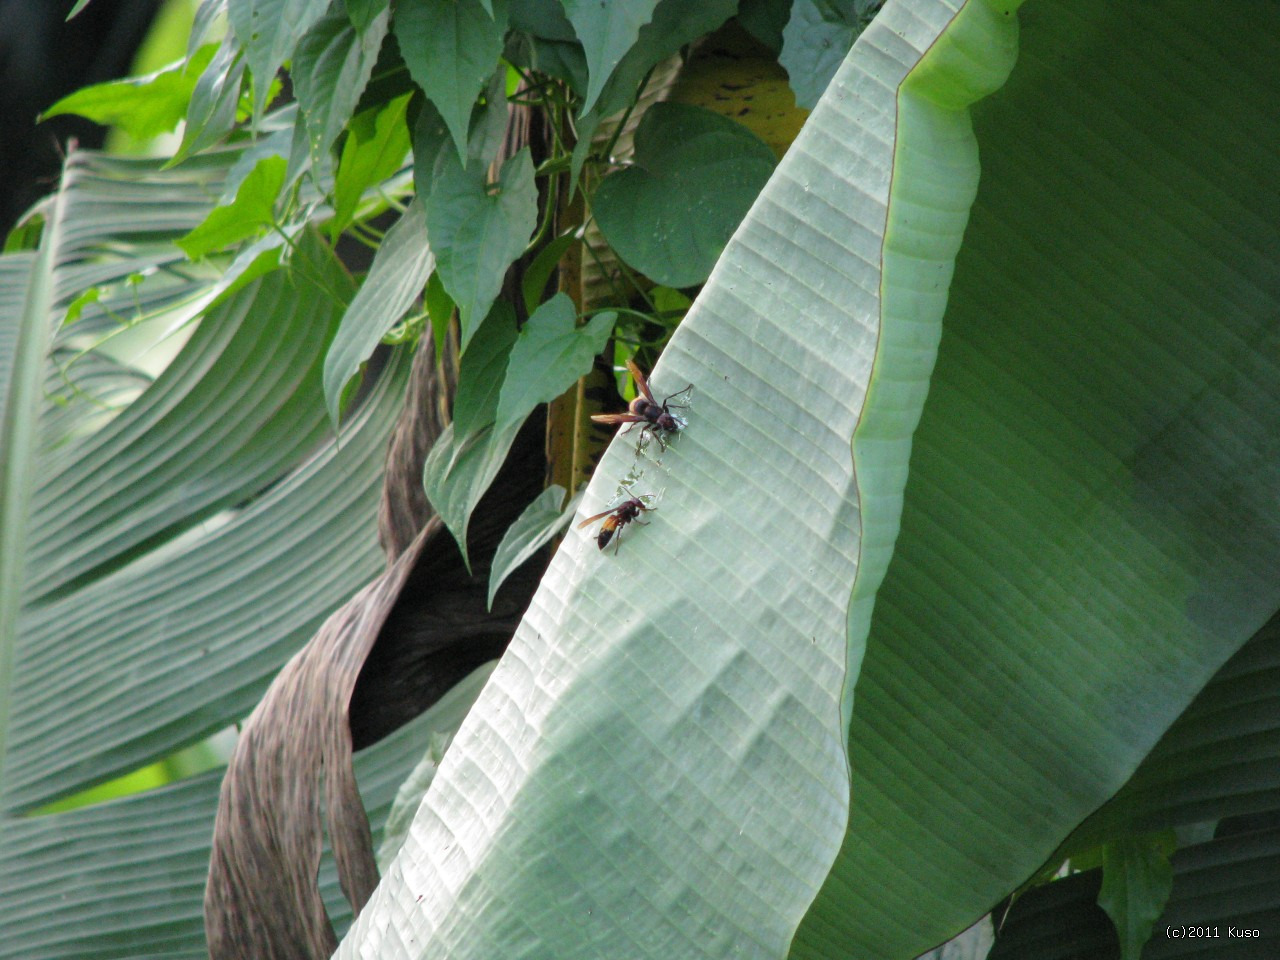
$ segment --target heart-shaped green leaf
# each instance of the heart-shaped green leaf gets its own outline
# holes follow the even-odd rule
[[[463,351],[500,291],[505,270],[523,251],[537,223],[537,191],[530,154],[527,148],[505,161],[495,191],[487,190],[484,165],[474,161],[464,168],[451,151],[440,156],[429,205],[427,227],[444,287],[458,307]]]
[[[174,242],[193,260],[256,235],[272,227],[275,222],[275,205],[284,183],[287,162],[284,157],[269,155],[260,160],[239,185],[233,202],[225,206],[216,207],[200,225]]]
[[[476,99],[502,51],[507,19],[506,0],[494,0],[491,7],[480,0],[450,0],[446,2],[423,2],[398,4],[394,27],[403,57],[414,80],[436,107],[452,135],[459,157],[466,157],[469,119]]]
[[[547,403],[559,396],[569,385],[590,370],[593,357],[602,352],[612,330],[617,314],[610,312],[598,313],[583,327],[576,324],[577,312],[567,294],[560,293],[538,308],[524,325],[511,351],[496,413],[496,421],[500,430],[523,421],[539,403]]]
[[[729,238],[771,174],[776,161],[771,149],[743,126],[710,111],[686,105],[657,103],[646,113],[636,132],[634,164],[607,177],[599,186],[592,207],[600,228],[614,249],[626,262],[657,282],[677,288],[704,282]]]
[[[583,114],[591,110],[615,67],[633,45],[642,26],[651,20],[658,0],[639,0],[623,3],[602,3],[597,0],[563,0],[564,9],[585,51],[589,72],[589,83],[582,109]]]

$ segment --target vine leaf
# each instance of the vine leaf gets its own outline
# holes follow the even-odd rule
[[[593,357],[602,351],[612,330],[617,315],[611,312],[598,313],[584,326],[576,326],[576,310],[572,301],[566,294],[560,293],[536,310],[525,324],[512,348],[496,411],[496,421],[500,430],[522,422],[537,405],[555,399],[572,383],[590,370]]]
[[[260,117],[265,109],[270,88],[278,70],[292,56],[299,41],[324,14],[328,6],[327,0],[229,0],[227,7],[228,19],[236,38],[243,49],[253,78],[253,116]]]
[[[166,166],[175,166],[187,157],[217,142],[234,125],[245,65],[245,61],[234,43],[234,38],[228,35],[195,84],[187,110],[186,122],[179,148]]]
[[[782,44],[779,61],[786,70],[798,106],[809,109],[814,107],[857,38],[871,18],[878,5],[862,0],[846,0],[836,3],[813,0],[795,0],[786,26],[782,32]]]
[[[217,49],[217,44],[206,44],[198,49],[188,60],[173,67],[144,76],[112,81],[83,88],[61,99],[39,116],[41,120],[64,114],[73,114],[90,119],[99,124],[117,127],[135,139],[146,140],[172,131],[185,116],[198,79],[210,63]]]
[[[462,435],[476,432],[495,420],[499,396],[511,351],[518,335],[514,312],[506,302],[500,301],[495,304],[474,338],[464,362],[464,374],[460,380],[453,407],[453,427]]]
[[[295,96],[303,112],[309,146],[313,155],[320,155],[329,149],[355,111],[371,75],[389,26],[389,15],[384,11],[371,18],[363,28],[357,28],[344,14],[331,14],[318,21],[299,43],[290,71]]]
[[[427,216],[428,232],[431,236],[443,285],[458,307],[463,351],[500,291],[506,269],[522,253],[537,224],[537,191],[530,153],[526,147],[503,164],[496,191],[487,190],[484,165],[476,161],[464,167],[450,151],[439,158]]]
[[[362,112],[353,119],[350,133],[344,143],[334,187],[334,217],[329,226],[331,240],[336,243],[338,236],[353,220],[365,191],[371,187],[380,184],[400,169],[410,148],[410,136],[405,120],[411,94],[406,94],[379,107]]]
[[[576,124],[579,141],[572,154],[571,178],[575,183],[591,146],[591,142],[603,119],[624,108],[635,96],[650,69],[677,52],[681,47],[718,28],[736,12],[737,0],[707,0],[694,4],[678,0],[664,0],[656,6],[651,21],[642,26],[634,44],[624,55],[605,83],[594,107],[581,113]],[[565,66],[571,68],[580,57],[574,47],[558,51],[565,56]],[[572,81],[574,71],[570,69],[564,79]],[[550,53],[543,44],[540,53]]]
[[[567,295],[559,294],[534,312],[517,338],[513,335],[514,321],[506,305],[495,309],[477,331],[472,347],[462,358],[454,422],[431,450],[424,469],[424,483],[429,500],[456,539],[465,558],[468,525],[474,508],[495,478],[519,430],[537,405],[555,398],[591,367],[592,357],[602,349],[613,327],[614,314],[601,313],[584,326],[575,326],[576,311]],[[505,372],[500,379],[494,375],[505,359]],[[484,385],[473,395],[470,384]]]
[[[576,512],[581,498],[581,491],[565,505],[566,488],[554,483],[527,507],[507,531],[497,548],[491,568],[488,590],[488,604],[491,609],[495,595],[509,574],[517,568],[566,527]]]
[[[260,160],[239,185],[232,203],[214,208],[202,223],[175,242],[191,260],[195,260],[210,253],[255,236],[262,231],[271,227],[275,221],[274,205],[284,183],[287,162],[282,156],[268,155]]]
[[[587,114],[595,104],[614,69],[635,43],[640,29],[652,19],[658,0],[642,0],[638,2],[605,4],[594,0],[565,0],[564,8],[585,50],[589,74],[587,94],[581,112]]]
[[[776,159],[768,146],[740,124],[707,110],[682,104],[658,103],[647,111],[636,132],[635,163],[606,177],[598,189],[593,205],[598,224],[614,249],[626,262],[661,284],[684,288],[704,282],[728,241],[773,171]]]
[[[434,266],[434,257],[428,244],[425,209],[416,199],[387,233],[375,256],[367,277],[344,314],[338,330],[326,356],[323,379],[325,397],[331,420],[337,424],[340,400],[346,383],[386,334],[408,311],[427,282]]]
[[[364,32],[377,17],[387,9],[390,0],[345,0],[344,5],[349,19],[358,31]]]
[[[507,22],[506,0],[496,0],[490,5],[477,0],[456,0],[449,2],[402,4],[397,8],[394,29],[409,73],[441,113],[462,158],[466,154],[468,125],[474,103],[502,51]]]

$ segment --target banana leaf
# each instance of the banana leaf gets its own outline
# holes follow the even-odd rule
[[[662,493],[658,511],[610,557],[579,535],[562,546],[515,642],[445,757],[401,853],[338,954],[394,957],[603,956],[911,957],[966,927],[1035,871],[1075,826],[1117,791],[1208,679],[1277,609],[1277,382],[1274,160],[1275,13],[1249,4],[1031,2],[891,1],[861,38],[726,251],[655,373],[657,389],[696,385],[689,426],[658,465],[616,442],[602,462],[582,509],[597,513],[627,473],[644,470],[635,491]]]
[[[353,282],[314,235],[300,235],[291,262],[209,307],[216,271],[181,266],[171,241],[204,219],[236,151],[180,175],[147,163],[73,154],[59,192],[45,208],[40,250],[0,257],[0,386],[4,387],[0,497],[3,545],[0,604],[0,820],[0,889],[6,956],[87,957],[204,954],[201,905],[216,787],[213,775],[84,810],[42,814],[44,806],[159,761],[243,719],[279,668],[324,618],[384,564],[375,529],[386,441],[403,401],[410,357],[396,354],[336,439],[327,427],[321,385],[322,360]],[[103,352],[114,331],[144,319],[184,326],[175,357],[154,380]],[[105,291],[70,323],[62,323],[90,275]],[[412,760],[404,753],[382,773],[384,808]],[[76,922],[58,904],[76,904]]]

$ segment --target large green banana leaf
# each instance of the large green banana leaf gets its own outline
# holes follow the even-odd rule
[[[658,511],[611,556],[580,535],[563,546],[509,652],[446,756],[400,855],[341,949],[340,956],[421,957],[910,957],[964,927],[1035,871],[1077,824],[1115,792],[1219,666],[1280,606],[1277,311],[1280,283],[1275,151],[1280,14],[1267,5],[1097,0],[891,1],[859,42],[729,247],[654,376],[660,390],[696,386],[688,430],[635,487],[663,494]],[[633,446],[617,442],[602,462],[584,509],[600,510],[633,462]]]
[[[206,956],[202,901],[210,854],[210,836],[223,770],[214,771],[157,790],[59,814],[6,821],[0,841],[0,874],[6,886],[0,913],[6,935],[0,943],[0,956],[6,960],[138,957],[199,960]],[[384,741],[356,756],[355,771],[372,824],[377,832],[386,820],[399,786],[422,751],[422,743],[455,730],[487,670],[481,670],[457,686],[428,711]],[[333,859],[326,855],[320,869],[320,888],[331,916],[339,929],[350,921],[350,908],[341,891]]]
[[[59,193],[45,211],[41,251],[0,257],[0,385],[3,389],[0,633],[0,784],[0,922],[3,957],[108,957],[167,951],[175,956],[204,956],[201,903],[217,784],[209,778],[82,811],[29,816],[41,806],[152,763],[245,717],[280,666],[383,562],[374,527],[387,436],[402,404],[409,358],[399,355],[335,442],[328,430],[320,387],[323,357],[352,282],[324,245],[303,236],[289,268],[261,277],[208,309],[166,369],[153,382],[98,351],[71,360],[138,310],[181,324],[208,307],[214,274],[182,265],[171,240],[202,221],[236,152],[178,171],[86,154],[73,155]],[[402,746],[383,765],[371,805],[389,804],[396,780],[413,766]],[[91,283],[101,284],[100,301],[83,309],[78,323],[59,325],[74,296]]]
[[[1123,789],[1071,836],[1061,851],[1074,858],[1105,841],[1180,827],[1189,840],[1171,857],[1172,887],[1158,930],[1167,926],[1217,928],[1218,936],[1153,938],[1141,955],[1147,960],[1176,957],[1210,960],[1221,957],[1273,956],[1280,913],[1280,687],[1280,617],[1274,617],[1224,665],[1155,746]],[[999,946],[991,960],[1110,960],[1118,957],[1115,928],[1097,904],[1100,877],[1096,869],[1028,892],[1002,918]],[[1232,936],[1231,929],[1260,932],[1258,938]]]

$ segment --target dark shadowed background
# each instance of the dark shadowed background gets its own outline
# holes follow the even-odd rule
[[[52,189],[66,142],[74,137],[82,146],[101,146],[106,129],[77,117],[61,116],[37,125],[38,113],[81,86],[125,76],[162,0],[95,0],[70,23],[64,20],[74,4],[69,0],[0,0],[0,236],[6,233],[29,206]]]

